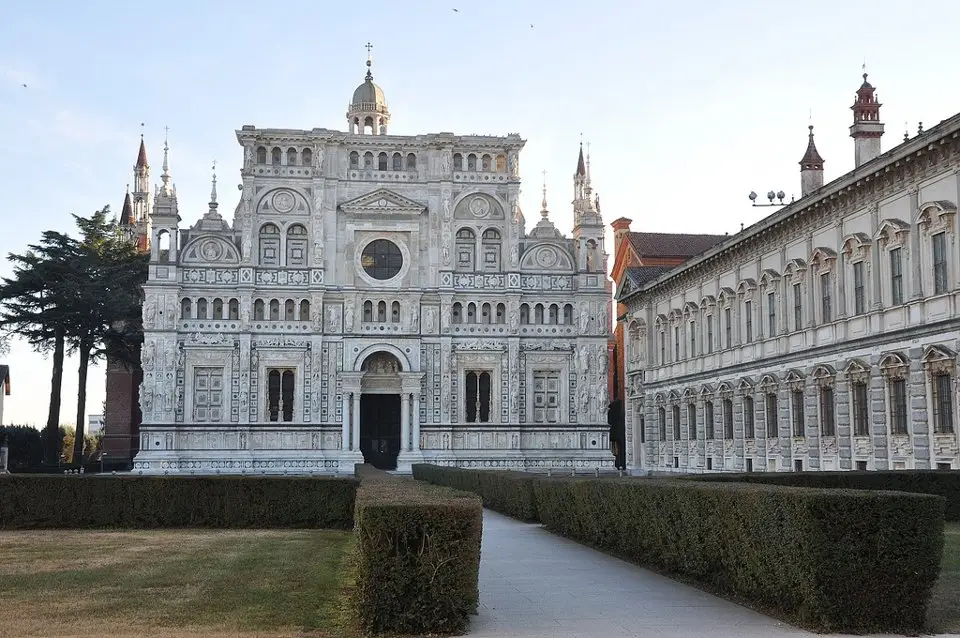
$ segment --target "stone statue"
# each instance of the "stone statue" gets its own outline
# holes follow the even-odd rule
[[[579,317],[580,333],[586,335],[584,334],[589,334],[589,327],[590,319],[588,305],[584,303],[580,305],[579,312]]]
[[[510,418],[512,422],[519,419],[519,384],[515,374],[512,376],[511,383],[510,410],[511,412]]]
[[[442,208],[443,214],[443,220],[448,223],[452,217],[452,208],[451,197],[448,193],[443,196]]]
[[[240,314],[241,321],[243,325],[249,324],[250,320],[250,314],[249,301],[245,300],[241,305]]]
[[[589,398],[589,392],[586,381],[585,375],[579,382],[578,387],[578,394],[580,411],[580,421],[581,423],[588,418]]]
[[[411,332],[415,333],[419,333],[419,310],[418,306],[411,307],[410,322],[410,326]]]
[[[242,236],[241,243],[242,257],[243,261],[247,261],[251,259],[252,240],[249,232],[244,232]]]
[[[146,343],[143,349],[142,360],[142,368],[145,370],[149,370],[153,369],[156,351],[155,343],[151,340]]]
[[[311,313],[311,319],[313,326],[316,331],[322,331],[323,327],[323,318],[321,304],[319,303],[314,303]]]
[[[509,330],[512,332],[516,331],[519,327],[519,310],[515,307],[511,307],[508,318],[508,322]]]
[[[581,371],[585,373],[589,368],[589,361],[590,359],[588,350],[586,345],[581,345],[578,352],[579,358],[579,367]]]
[[[352,332],[354,324],[354,299],[346,299],[344,306],[344,332]]]
[[[441,314],[440,318],[441,328],[444,332],[445,331],[449,330],[450,314],[450,306],[449,302],[443,301],[441,303]]]
[[[315,166],[318,171],[322,171],[324,159],[324,147],[321,146],[316,149],[315,156]]]
[[[156,315],[156,303],[152,295],[148,300],[144,307],[143,316],[144,322],[152,325],[154,319]]]
[[[451,156],[450,151],[446,150],[441,151],[440,164],[440,173],[445,174],[449,173],[451,169]]]
[[[519,241],[512,241],[510,248],[510,262],[512,267],[517,267],[519,259],[519,252],[518,247]]]
[[[441,247],[441,258],[443,266],[450,266],[450,257],[449,248],[446,244]]]
[[[436,309],[432,307],[427,307],[423,309],[424,319],[424,330],[426,334],[433,334],[436,328],[435,319],[435,315]]]
[[[448,414],[450,391],[450,385],[449,372],[442,373],[441,390],[441,406],[444,414]]]
[[[253,153],[252,146],[248,145],[244,147],[244,168],[247,169],[251,168],[253,164]]]
[[[335,333],[340,332],[340,318],[339,309],[335,307],[330,307],[328,314],[328,332]]]
[[[509,175],[515,177],[518,175],[518,171],[517,154],[514,152],[510,152],[508,155],[508,165]]]

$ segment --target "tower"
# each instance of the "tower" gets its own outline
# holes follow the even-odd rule
[[[369,42],[366,46],[368,53],[366,64],[367,70],[364,82],[355,90],[346,115],[348,122],[348,132],[355,134],[366,134],[369,126],[370,135],[386,135],[390,116],[383,90],[373,81],[370,52],[372,46]]]
[[[879,114],[880,104],[875,93],[875,89],[867,80],[868,74],[863,73],[863,82],[856,94],[855,103],[851,106],[854,116],[854,122],[850,129],[850,136],[855,140],[855,168],[881,155],[881,143],[880,139],[884,131],[884,124],[880,122]]]
[[[823,186],[824,178],[823,169],[824,161],[817,151],[814,140],[813,125],[809,125],[808,143],[806,151],[799,163],[801,167],[801,196],[805,196],[815,191]]]
[[[573,203],[575,224],[573,234],[577,247],[577,269],[581,272],[606,272],[607,255],[604,249],[604,239],[605,229],[592,191],[589,146],[585,159],[581,143],[577,164],[577,168],[573,178],[575,197]]]
[[[164,149],[164,157],[162,166],[161,183],[156,192],[149,220],[149,226],[152,232],[150,244],[151,262],[168,262],[175,265],[177,259],[178,229],[179,217],[176,190],[171,180],[168,158],[169,150],[168,141],[165,136]]]
[[[134,230],[133,234],[140,250],[147,250],[148,246],[150,211],[150,168],[147,157],[144,139],[142,135],[136,164],[134,168],[134,190],[132,194],[131,222]]]

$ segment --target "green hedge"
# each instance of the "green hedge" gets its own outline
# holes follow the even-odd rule
[[[960,521],[960,471],[926,470],[882,470],[876,471],[783,472],[732,474],[701,474],[684,476],[684,480],[695,480],[713,482],[745,482],[820,488],[837,488],[896,491],[937,495],[946,498],[945,520],[950,521]]]
[[[475,493],[481,496],[484,507],[527,522],[534,522],[538,520],[534,492],[534,484],[537,477],[529,473],[506,471],[480,471],[423,464],[413,464],[413,478],[435,484]]]
[[[352,527],[358,481],[352,478],[300,477],[179,477],[46,475],[9,475],[0,478],[0,529],[115,528],[209,527],[214,528],[317,528],[348,529]]]
[[[917,633],[923,629],[929,594],[939,574],[944,528],[944,499],[938,496],[879,491],[807,489],[777,486],[668,480],[541,478],[534,480],[535,507],[540,521],[551,531],[604,550],[641,565],[697,583],[717,593],[740,600],[799,625],[821,632],[890,632]],[[448,468],[420,469],[420,475],[446,483],[467,480]]]
[[[362,479],[356,502],[355,547],[353,583],[348,592],[348,603],[352,618],[363,634],[457,634],[467,629],[470,614],[476,613],[479,605],[479,572],[482,513],[481,501],[474,495],[429,485],[375,470],[368,466],[357,466],[357,475]]]

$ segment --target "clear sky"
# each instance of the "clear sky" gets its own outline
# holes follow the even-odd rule
[[[182,227],[192,225],[208,208],[210,160],[217,159],[221,210],[229,220],[237,200],[242,153],[233,132],[244,124],[278,128],[345,128],[346,104],[365,73],[365,42],[372,41],[374,80],[384,89],[392,115],[391,133],[520,133],[528,142],[521,157],[522,205],[529,227],[537,221],[544,169],[552,219],[564,233],[571,232],[571,182],[580,135],[592,145],[593,183],[607,223],[622,215],[633,219],[633,230],[732,233],[770,213],[770,208],[751,208],[746,194],[774,189],[799,196],[799,168],[811,113],[827,182],[852,169],[851,106],[864,61],[883,105],[884,151],[901,142],[906,121],[912,135],[960,111],[960,43],[948,26],[960,24],[960,3],[954,0],[874,1],[677,0],[670,2],[597,0],[369,1],[291,0],[277,4],[241,1],[147,2],[7,2],[0,11],[0,145],[0,254],[22,251],[46,229],[73,231],[71,211],[86,215],[108,203],[118,215],[134,161],[143,122],[154,183],[159,181],[164,126],[170,126],[171,171],[178,189]],[[44,424],[48,404],[50,361],[17,342],[9,357],[13,387],[4,409],[4,423]],[[65,374],[61,423],[75,422],[76,361],[70,358]],[[103,368],[95,368],[88,384],[88,413],[99,413],[104,395]]]

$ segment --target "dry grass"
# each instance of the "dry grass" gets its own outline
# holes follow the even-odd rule
[[[72,531],[0,532],[0,636],[167,636],[181,638],[234,636],[255,637],[306,636],[324,638],[339,635],[336,618],[342,565],[351,541],[350,532],[319,530],[273,531],[242,530]]]
[[[927,616],[931,630],[942,633],[960,633],[960,523],[946,523],[944,553],[942,561],[940,578],[934,588]]]

